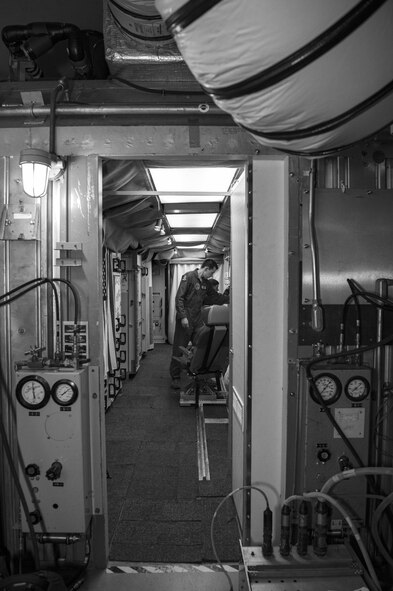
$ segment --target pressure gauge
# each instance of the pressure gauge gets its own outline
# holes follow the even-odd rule
[[[314,383],[319,395],[319,397],[312,387],[310,391],[313,400],[319,404],[321,404],[320,396],[326,405],[330,405],[337,401],[340,397],[342,388],[340,380],[338,379],[336,375],[328,373],[322,373],[314,378]]]
[[[19,381],[16,387],[16,395],[17,399],[21,405],[28,409],[37,410],[44,407],[47,403],[50,397],[50,387],[47,381],[42,377],[34,375],[24,377]]]
[[[364,400],[368,395],[370,391],[370,385],[367,379],[362,376],[354,376],[349,379],[345,386],[344,390],[346,395],[348,399],[354,402],[358,402]]]
[[[56,382],[52,387],[51,393],[54,401],[61,406],[69,406],[73,404],[76,400],[78,396],[78,389],[75,383],[67,379],[63,379]]]

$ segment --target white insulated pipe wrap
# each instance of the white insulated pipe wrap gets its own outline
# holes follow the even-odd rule
[[[316,156],[347,147],[383,129],[393,120],[393,69],[390,61],[393,50],[393,0],[382,2],[347,0],[224,0],[218,1],[156,0],[156,7],[169,26],[184,59],[195,77],[222,110],[230,114],[236,123],[246,128],[260,143],[283,151]],[[286,59],[289,64],[282,76],[267,76],[270,82],[266,83],[266,73],[279,71]],[[257,82],[245,93],[250,78],[264,80],[259,90]],[[195,18],[196,3],[202,8]],[[328,46],[324,45],[329,38],[334,40]],[[187,20],[187,11],[195,14]]]

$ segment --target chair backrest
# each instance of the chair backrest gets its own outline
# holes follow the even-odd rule
[[[194,374],[215,372],[220,371],[224,373],[228,365],[229,351],[229,306],[225,305],[215,305],[205,307],[202,312],[202,317],[205,324],[200,330],[194,344],[194,351],[189,370]]]

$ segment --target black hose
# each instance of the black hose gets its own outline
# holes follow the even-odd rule
[[[36,571],[40,570],[40,562],[38,544],[34,528],[25,496],[19,480],[18,473],[14,463],[11,450],[9,445],[5,428],[3,424],[2,415],[0,418],[0,436],[10,469],[11,475],[18,493],[19,499],[21,503],[31,537],[33,552],[34,563]],[[0,383],[4,390],[9,401],[11,401],[11,397],[5,380],[1,366],[0,367]]]
[[[64,283],[72,291],[74,302],[74,324],[78,324],[80,311],[79,300],[78,294],[75,288],[70,281],[59,278],[36,278],[25,283],[11,290],[5,294],[0,295],[0,301],[0,307],[11,303],[37,287],[46,283],[50,283],[53,288],[53,283],[57,282]],[[58,302],[56,305],[57,319],[59,319],[60,313],[59,315]],[[17,294],[13,298],[10,297],[13,293]],[[22,289],[25,290],[20,293],[16,293]],[[1,302],[4,298],[9,298],[5,301]],[[54,289],[54,292],[57,296],[57,293]]]
[[[140,91],[148,93],[159,94],[163,96],[169,95],[182,96],[192,95],[193,96],[206,96],[206,92],[202,89],[199,91],[176,90],[145,87],[134,83],[126,79],[116,76],[110,76],[106,79],[120,82],[125,85]]]
[[[28,282],[14,289],[7,293],[0,296],[0,300],[7,299],[2,302],[0,301],[0,307],[7,305],[18,299],[29,292],[36,288],[48,283],[51,285],[53,292],[55,300],[55,308],[56,320],[59,321],[60,319],[60,311],[59,298],[54,282],[54,280],[45,278],[39,278]],[[10,297],[12,293],[16,293],[15,297]],[[25,289],[21,291],[24,287]],[[32,285],[30,284],[35,283]]]
[[[361,332],[361,321],[360,306],[359,302],[358,295],[352,294],[345,300],[342,313],[342,318],[340,326],[340,332],[342,336],[342,340],[340,344],[345,347],[346,325],[346,318],[349,304],[353,298],[356,310],[356,329],[358,337],[358,341],[357,345],[360,346]]]

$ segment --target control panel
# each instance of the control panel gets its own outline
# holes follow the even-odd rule
[[[368,466],[368,457],[370,426],[371,368],[362,366],[347,366],[329,365],[312,371],[315,385],[315,389],[310,388],[306,379],[304,384],[305,396],[304,439],[304,480],[303,485],[305,491],[318,491],[330,477],[339,472],[359,467],[358,462],[334,425],[327,415],[325,406],[327,406],[333,418],[364,464]],[[359,478],[342,481],[334,490],[334,496],[349,508],[354,519],[363,521],[366,509],[366,479]]]
[[[82,533],[86,532],[91,514],[91,478],[90,453],[88,369],[84,368],[79,370],[72,369],[50,370],[33,370],[29,369],[17,371],[15,389],[16,405],[17,434],[21,458],[20,467],[20,479],[29,509],[31,519],[37,533]],[[22,532],[29,532],[25,512],[21,510]]]

